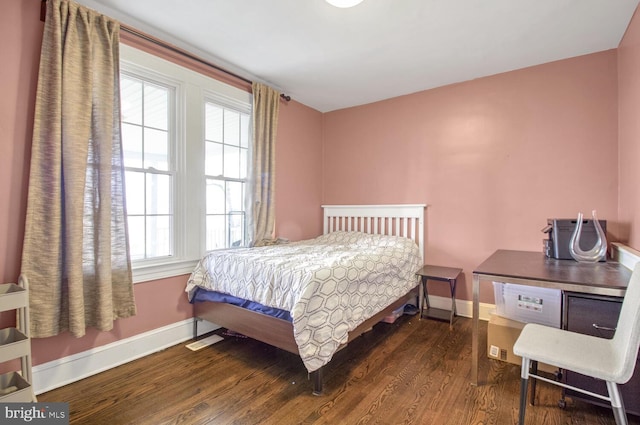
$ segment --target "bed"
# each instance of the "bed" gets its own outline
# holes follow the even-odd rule
[[[403,305],[419,298],[417,305],[422,305],[420,287],[415,273],[423,264],[424,242],[424,205],[328,206],[322,206],[324,213],[323,235],[314,239],[258,248],[245,248],[215,251],[204,256],[189,279],[186,290],[195,312],[194,338],[197,334],[197,321],[205,320],[300,356],[313,381],[313,394],[320,395],[323,389],[322,371],[337,351]],[[246,307],[256,301],[257,310]]]

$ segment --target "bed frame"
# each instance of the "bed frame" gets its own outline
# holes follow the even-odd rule
[[[323,234],[335,231],[359,231],[369,233],[409,237],[417,243],[424,259],[424,211],[427,205],[421,204],[404,205],[323,205],[324,215]],[[292,322],[268,316],[226,303],[208,302],[194,303],[194,339],[197,335],[197,321],[207,320],[223,327],[295,354],[300,355],[294,337]],[[417,306],[422,305],[422,295],[419,285],[349,333],[348,343],[368,330],[386,316],[409,301],[419,298]],[[323,388],[323,367],[311,373],[314,395],[321,395]]]

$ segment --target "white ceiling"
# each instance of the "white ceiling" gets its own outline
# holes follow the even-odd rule
[[[300,102],[322,112],[358,105],[489,75],[617,47],[640,0],[368,0],[350,9],[335,8],[320,0],[76,0],[125,23],[194,53],[248,79],[268,83]]]

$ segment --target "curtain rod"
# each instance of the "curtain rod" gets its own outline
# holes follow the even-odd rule
[[[211,63],[187,51],[168,43],[162,41],[154,37],[130,27],[120,23],[121,30],[125,31],[135,36],[155,44],[161,47],[191,59],[225,73],[237,79],[252,85],[252,81],[248,79],[222,68],[219,66]]]
[[[128,26],[121,24],[120,28],[125,31],[137,37],[138,37],[179,54],[222,72],[251,85],[252,81],[205,60],[187,51],[160,40]],[[46,0],[42,0],[41,5],[40,19],[44,22],[46,18]],[[291,97],[283,93],[279,96],[287,102],[291,100]]]

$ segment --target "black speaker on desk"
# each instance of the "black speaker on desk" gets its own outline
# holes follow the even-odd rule
[[[549,235],[548,239],[543,240],[543,251],[547,257],[557,259],[564,259],[573,260],[570,251],[569,244],[577,223],[577,219],[547,219],[547,226],[541,230]],[[598,235],[592,219],[583,219],[582,233],[580,239],[580,248],[586,251],[592,249],[598,241]],[[606,233],[606,220],[598,220],[604,232]]]

